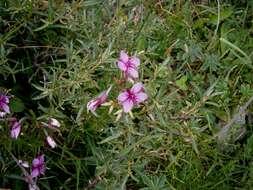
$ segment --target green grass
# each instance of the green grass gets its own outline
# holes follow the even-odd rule
[[[38,181],[39,189],[78,189],[111,190],[126,189],[130,190],[201,189],[253,189],[253,134],[251,114],[252,106],[247,109],[245,124],[234,125],[231,137],[225,142],[218,142],[216,135],[223,126],[238,112],[239,106],[243,106],[253,94],[252,62],[253,58],[253,29],[252,20],[253,3],[248,1],[216,1],[202,2],[180,1],[88,0],[70,1],[56,0],[1,0],[0,8],[0,91],[12,96],[10,104],[12,113],[9,117],[23,118],[21,136],[15,141],[10,138],[8,121],[0,120],[0,188],[26,189],[27,185],[21,178],[23,173],[12,158],[11,153],[18,159],[31,161],[39,154],[46,154],[48,170]],[[116,99],[119,92],[125,87],[120,82],[120,72],[116,65],[120,50],[126,50],[129,54],[138,56],[141,60],[140,79],[144,84],[150,100],[133,111],[134,118],[124,114],[117,123],[114,113],[121,108]],[[113,84],[109,98],[115,105],[112,114],[108,114],[108,107],[98,108],[98,117],[86,112],[86,103]],[[39,123],[48,121],[52,116],[61,122],[60,132],[49,131],[59,146],[52,150],[45,142],[45,135]],[[239,139],[241,129],[245,130]]]

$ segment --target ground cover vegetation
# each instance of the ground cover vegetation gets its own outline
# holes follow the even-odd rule
[[[253,79],[252,75],[253,45],[253,1],[233,0],[214,1],[158,0],[80,0],[74,1],[54,0],[0,0],[0,181],[0,188],[9,188],[15,190],[28,189],[80,189],[109,190],[126,189],[130,190],[205,189],[253,189],[253,125],[252,113]]]

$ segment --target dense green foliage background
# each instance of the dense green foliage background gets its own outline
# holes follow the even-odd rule
[[[9,138],[9,126],[3,118],[0,122],[0,188],[25,189],[27,185],[21,178],[22,172],[10,155],[10,152],[19,159],[30,161],[38,154],[45,154],[47,158],[47,169],[45,175],[39,179],[38,184],[41,189],[94,189],[99,190],[134,189],[151,190],[174,189],[253,189],[253,133],[251,116],[252,106],[249,108],[243,123],[233,126],[234,131],[226,142],[219,142],[215,135],[233,116],[238,110],[253,94],[252,62],[253,58],[253,1],[220,1],[154,0],[140,1],[130,0],[80,0],[76,1],[50,0],[0,0],[0,87],[2,92],[6,92],[12,96],[11,103],[12,116],[23,119],[21,136],[15,141]],[[121,88],[120,73],[116,65],[119,53],[123,49],[141,58],[141,78],[149,95],[149,100],[142,106],[133,110],[134,118],[125,115],[116,123],[116,116],[108,113],[108,108],[102,107],[98,110],[99,118],[86,112],[86,105],[89,100],[112,84],[115,84],[109,98],[114,101],[115,107],[113,113],[120,109],[116,99]],[[57,149],[52,149],[46,145],[44,135],[39,122],[45,122],[52,117],[58,119],[61,123],[60,133],[51,133],[58,145]]]

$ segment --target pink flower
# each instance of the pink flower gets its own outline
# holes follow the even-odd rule
[[[5,116],[5,114],[10,113],[10,109],[8,103],[9,105],[9,97],[1,93],[0,94],[0,108],[1,112],[0,113],[1,117]]]
[[[45,170],[45,160],[44,155],[40,155],[42,156],[39,156],[33,160],[32,165],[32,172],[31,174],[32,178],[38,177],[39,175],[44,174]]]
[[[12,127],[10,136],[12,137],[10,138],[17,139],[19,135],[21,130],[21,126],[20,122],[17,121],[16,118],[12,118],[10,122],[10,123]]]
[[[138,66],[140,65],[140,61],[139,58],[135,57],[136,56],[130,57],[127,54],[127,53],[122,50],[120,53],[120,58],[118,62],[118,65],[119,69],[123,71],[125,77],[127,77],[129,79],[135,79],[139,77],[138,70]]]
[[[49,121],[49,125],[50,127],[54,127],[59,128],[60,126],[60,122],[54,118],[50,118]]]
[[[102,104],[106,102],[108,95],[112,87],[111,85],[106,91],[104,91],[98,96],[87,103],[87,110],[92,112],[94,113],[98,107]]]
[[[118,99],[119,103],[123,105],[123,111],[127,113],[128,112],[130,112],[134,105],[137,105],[146,100],[147,100],[148,96],[144,91],[143,84],[139,82],[139,83],[134,84],[131,89],[128,89],[119,94]]]
[[[29,165],[27,161],[19,160],[18,161],[18,162],[21,166],[25,168],[29,168]]]
[[[57,145],[55,141],[54,141],[52,137],[48,136],[47,135],[46,140],[49,146],[52,146],[50,147],[55,148]]]
[[[0,112],[0,117],[4,117],[7,113],[5,112]]]

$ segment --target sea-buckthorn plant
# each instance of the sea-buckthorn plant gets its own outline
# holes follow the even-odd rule
[[[70,1],[58,0],[5,0],[0,2],[0,184],[0,188],[16,190],[27,189],[33,190],[68,189],[102,190],[129,189],[156,190],[181,189],[252,189],[253,185],[253,146],[252,123],[253,79],[252,74],[253,48],[252,1],[206,0],[157,1],[89,0]]]

